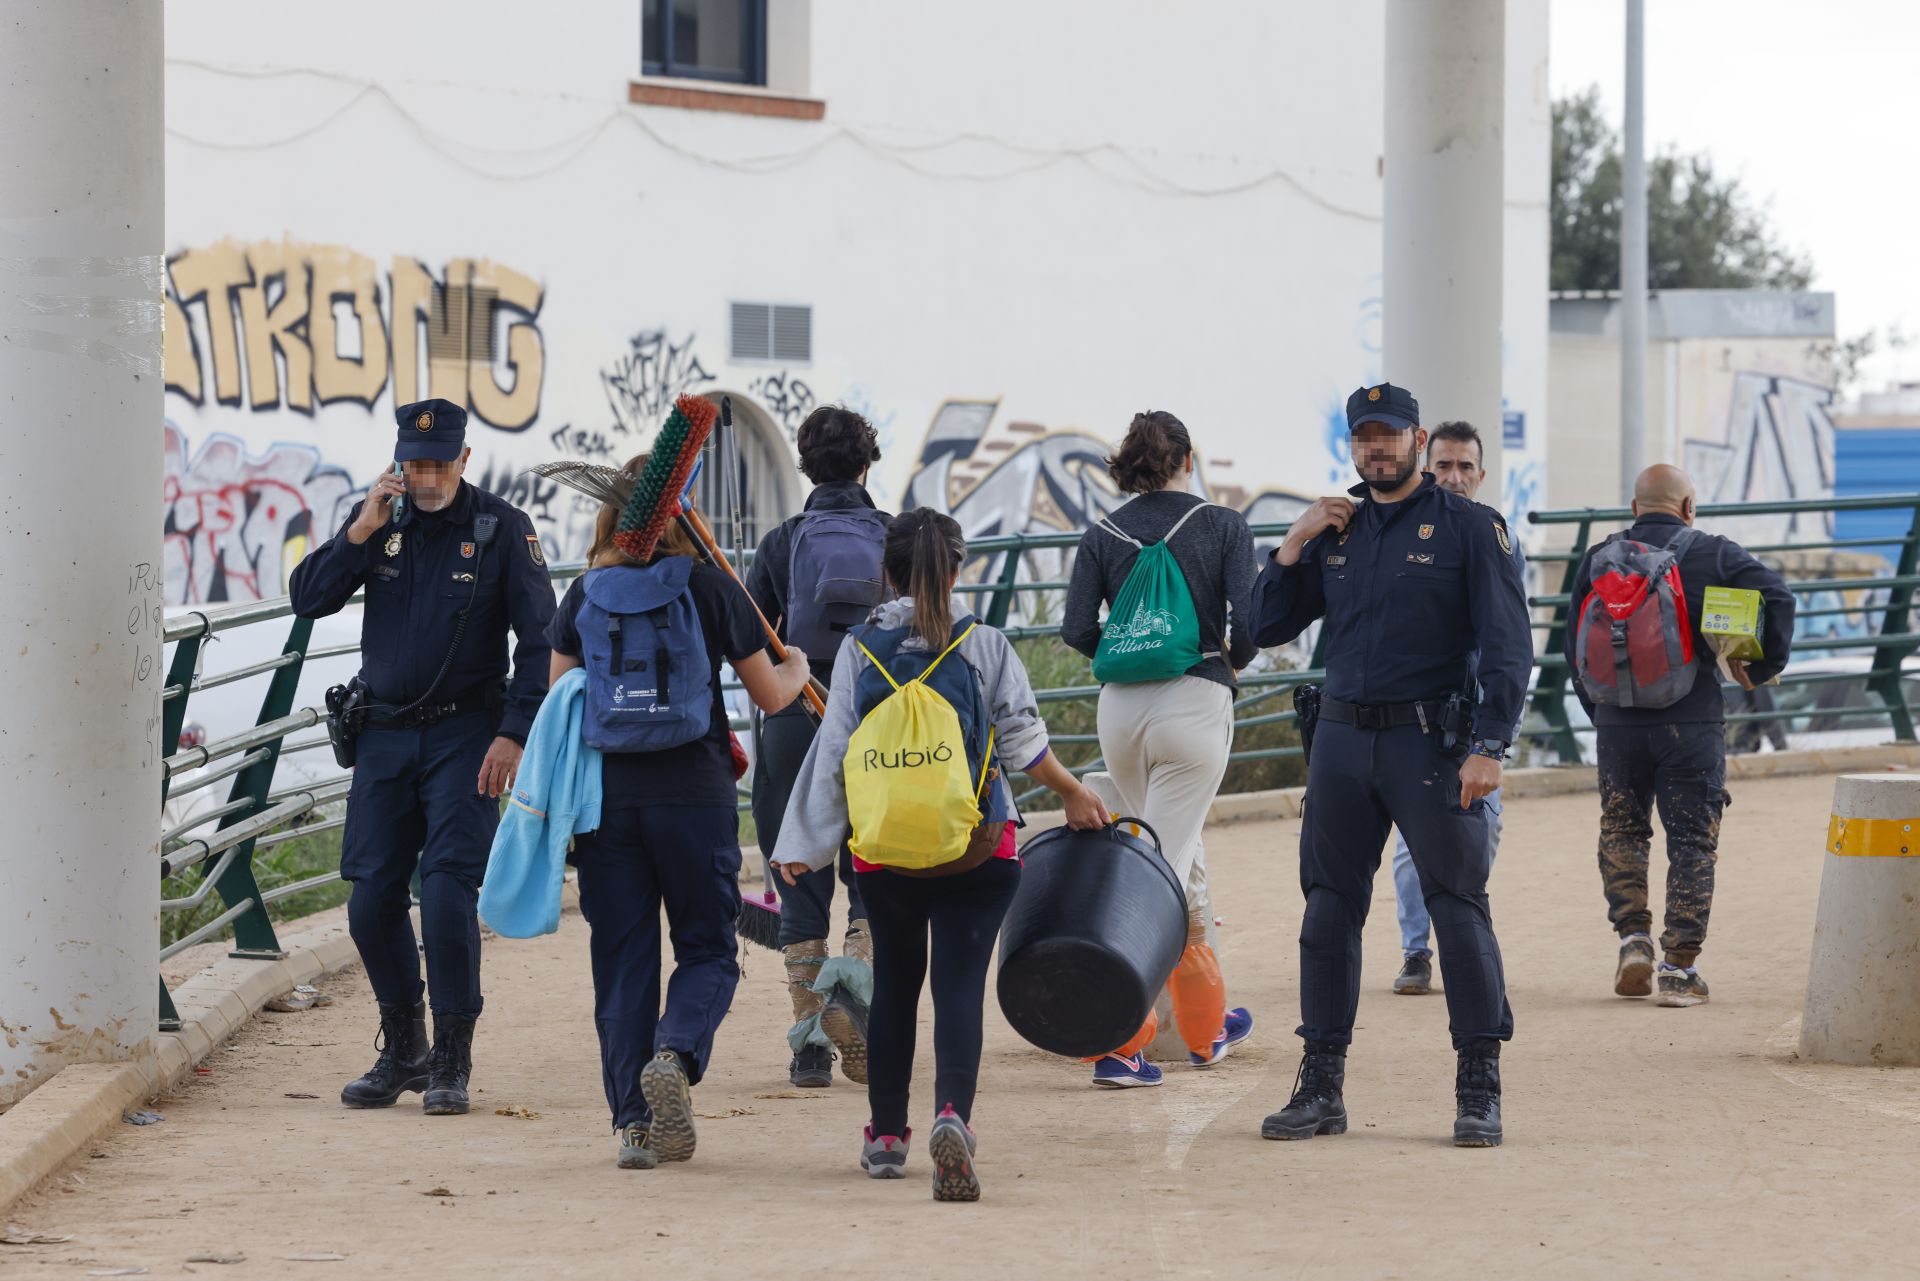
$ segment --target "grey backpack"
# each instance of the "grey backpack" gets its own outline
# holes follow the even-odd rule
[[[872,609],[885,598],[882,564],[887,518],[869,507],[807,511],[801,514],[794,528],[789,551],[789,578],[786,602],[786,641],[817,661],[832,662],[848,630],[866,621]]]

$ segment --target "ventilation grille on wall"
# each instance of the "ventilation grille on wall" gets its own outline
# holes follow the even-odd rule
[[[731,353],[734,360],[763,360],[787,363],[809,363],[811,359],[811,307],[805,306],[734,302],[731,306]]]
[[[494,355],[494,319],[498,297],[498,289],[461,285],[435,286],[433,293],[428,326],[429,359],[433,361],[480,362],[491,363]]]

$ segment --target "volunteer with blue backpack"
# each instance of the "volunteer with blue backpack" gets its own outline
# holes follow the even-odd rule
[[[1726,803],[1724,709],[1717,659],[1700,632],[1707,587],[1755,589],[1763,599],[1761,658],[1728,666],[1747,691],[1770,681],[1787,664],[1796,602],[1781,576],[1730,539],[1696,530],[1694,485],[1680,468],[1656,464],[1636,478],[1633,526],[1589,550],[1570,583],[1570,622],[1565,647],[1577,695],[1596,728],[1601,817],[1598,855],[1610,920],[1621,939],[1614,991],[1621,996],[1654,996],[1662,1006],[1687,1007],[1707,1001],[1710,990],[1695,964],[1706,937],[1722,813]],[[1653,809],[1657,806],[1667,841],[1668,872],[1661,960],[1656,976],[1647,886]]]
[[[849,629],[863,621],[882,598],[882,549],[888,518],[876,509],[864,485],[870,466],[881,459],[875,431],[864,417],[841,406],[823,406],[807,416],[796,436],[800,470],[815,484],[802,512],[770,530],[759,544],[746,583],[758,607],[780,632],[783,643],[808,655],[815,680],[830,686],[835,659]],[[856,1083],[865,1082],[866,991],[870,986],[871,941],[849,855],[843,851],[837,868],[848,895],[844,957],[833,969],[849,971],[847,984],[829,983],[830,995],[817,991],[827,959],[835,870],[831,865],[801,876],[796,884],[775,883],[781,902],[779,945],[783,951],[795,1023],[787,1038],[793,1053],[789,1078],[796,1087],[819,1088],[831,1085],[833,1052],[838,1050],[843,1072]],[[792,789],[817,727],[799,702],[768,716],[760,732],[752,786],[753,815],[762,850],[775,849]]]
[[[929,1136],[935,1199],[970,1201],[980,1196],[970,1122],[979,1069],[985,980],[993,945],[1021,875],[1013,832],[1018,817],[1001,762],[1009,762],[1062,797],[1070,826],[1101,827],[1108,819],[1102,802],[1052,755],[1026,671],[1006,637],[972,617],[951,591],[967,552],[960,528],[951,518],[922,507],[892,520],[884,549],[885,576],[900,596],[879,606],[870,624],[854,629],[839,651],[823,722],[797,779],[773,859],[789,886],[810,870],[833,867],[844,844],[851,849],[874,940],[874,989],[868,1034],[869,1118],[859,1162],[873,1179],[903,1178],[910,1139],[909,1096],[921,986],[931,976],[934,1010],[936,1119]]]
[[[601,822],[597,830],[577,837],[574,849],[581,909],[591,928],[590,950],[605,1091],[619,1138],[618,1166],[637,1169],[690,1158],[696,1145],[690,1091],[708,1068],[716,1029],[728,1010],[741,973],[735,956],[740,860],[734,771],[719,669],[729,663],[756,705],[781,709],[797,698],[810,673],[803,653],[773,665],[750,600],[722,571],[696,561],[696,547],[672,525],[644,567],[614,546],[621,509],[607,503],[599,514],[587,573],[569,588],[550,625],[553,681],[579,666],[587,669],[582,738],[602,753]],[[675,960],[662,1014],[659,913],[664,905]],[[642,475],[644,455],[625,468],[627,476]]]
[[[1103,757],[1129,815],[1136,815],[1153,827],[1189,901],[1189,943],[1168,985],[1176,1021],[1194,1066],[1210,1067],[1250,1033],[1253,1021],[1245,1009],[1226,1009],[1224,983],[1205,929],[1206,880],[1201,830],[1225,773],[1232,737],[1236,673],[1258,653],[1251,634],[1251,592],[1257,569],[1250,529],[1241,514],[1205,501],[1191,492],[1195,461],[1189,432],[1171,412],[1153,411],[1135,415],[1120,449],[1108,460],[1109,472],[1124,493],[1137,495],[1084,534],[1075,561],[1060,634],[1066,643],[1093,659],[1093,676],[1102,683],[1097,724]],[[1153,1016],[1134,1039],[1095,1063],[1094,1084],[1114,1088],[1161,1084],[1162,1073],[1141,1053],[1158,1029]],[[1109,606],[1104,626],[1097,615],[1103,602]]]

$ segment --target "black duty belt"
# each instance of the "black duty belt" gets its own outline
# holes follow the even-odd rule
[[[1329,696],[1322,696],[1319,716],[1320,720],[1349,725],[1368,730],[1381,730],[1400,726],[1417,725],[1425,732],[1429,727],[1440,728],[1446,709],[1446,699],[1393,704],[1355,704]]]
[[[490,700],[486,692],[478,692],[449,700],[427,704],[400,715],[394,715],[392,711],[375,704],[369,709],[365,724],[368,729],[409,729],[430,725],[459,716],[486,710],[490,707]]]

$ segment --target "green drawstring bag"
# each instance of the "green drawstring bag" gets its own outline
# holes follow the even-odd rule
[[[1140,550],[1110,609],[1092,665],[1092,674],[1100,683],[1143,683],[1175,679],[1218,651],[1203,653],[1200,649],[1198,618],[1190,589],[1172,552],[1170,542],[1193,514],[1212,504],[1202,503],[1190,509],[1160,542],[1147,546],[1123,532],[1107,518],[1100,519],[1100,527]]]

